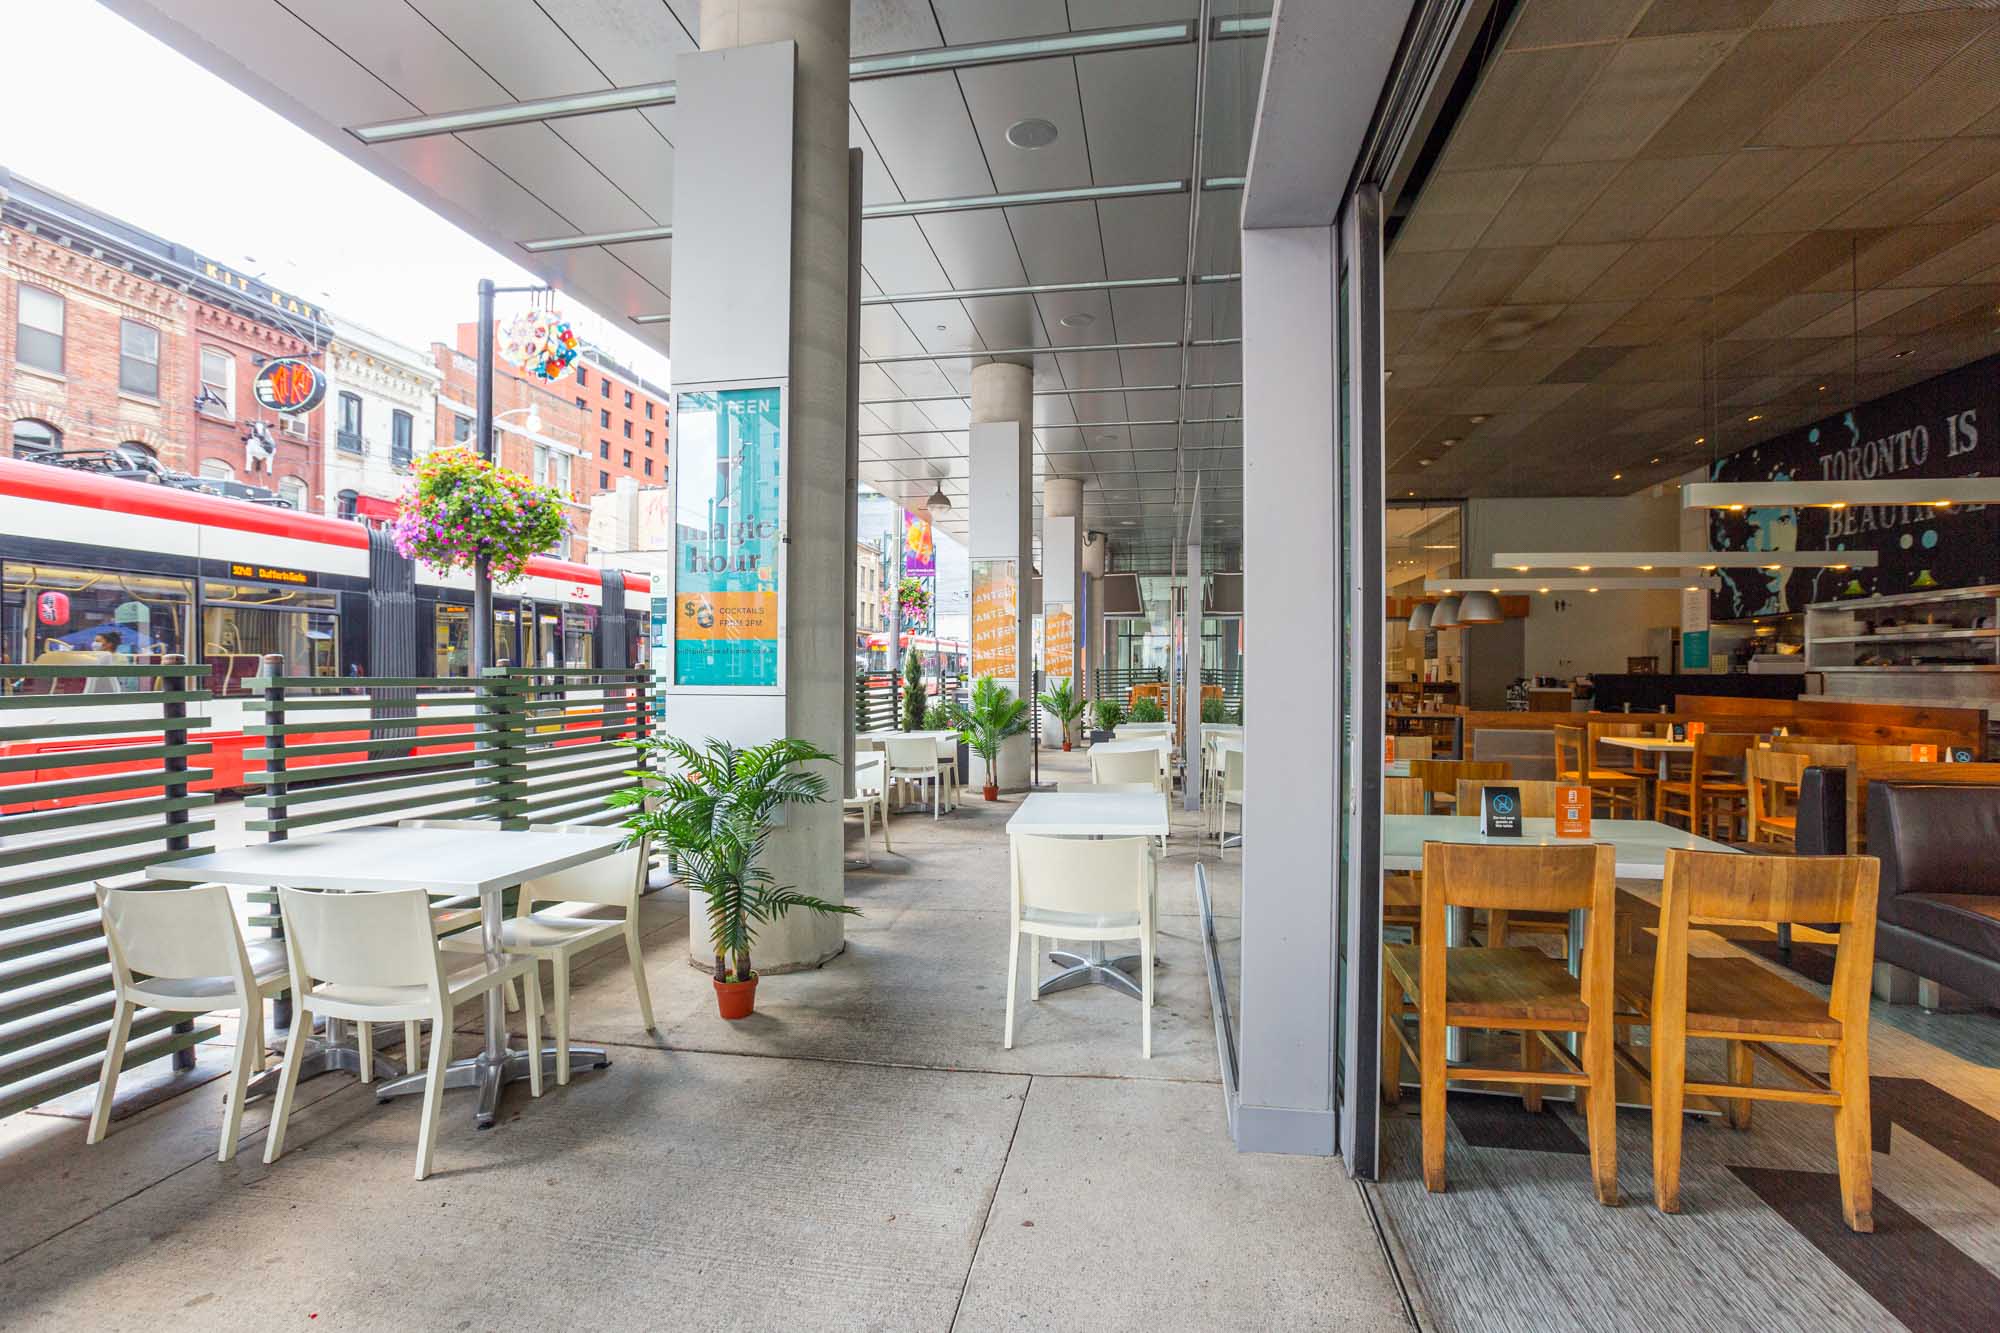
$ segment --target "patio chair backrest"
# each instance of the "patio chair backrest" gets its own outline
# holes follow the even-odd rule
[[[1102,926],[1138,920],[1146,898],[1152,839],[1137,836],[1097,839],[1023,835],[1014,838],[1015,888],[1017,904],[1023,913],[1059,913],[1079,918],[1079,924]]]
[[[520,888],[519,911],[523,915],[532,910],[532,903],[574,901],[633,908],[642,889],[643,864],[641,849],[637,844],[524,883]],[[581,825],[531,824],[530,832],[573,834],[601,833],[608,830]]]
[[[153,889],[114,889],[100,883],[97,889],[107,943],[116,967],[153,977],[172,978],[249,975],[249,964],[227,888],[219,884]]]
[[[1151,748],[1127,751],[1108,751],[1092,750],[1090,754],[1091,781],[1098,783],[1146,783],[1149,787],[1157,785],[1159,762],[1157,751]]]
[[[306,974],[298,981],[385,987],[437,986],[440,982],[439,959],[434,937],[428,896],[423,889],[352,893],[319,892],[280,886],[278,891],[294,970]]]
[[[929,737],[891,737],[884,739],[884,749],[889,767],[897,772],[935,772],[938,755],[936,746]]]

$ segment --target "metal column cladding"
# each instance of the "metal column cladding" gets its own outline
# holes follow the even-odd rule
[[[600,572],[601,582],[600,636],[603,642],[602,665],[608,669],[623,669],[633,665],[627,659],[629,640],[627,625],[626,589],[623,571],[604,567]]]
[[[369,673],[376,676],[409,677],[426,673],[420,669],[414,561],[399,554],[390,533],[386,528],[369,528],[368,537],[370,593],[368,607]]]

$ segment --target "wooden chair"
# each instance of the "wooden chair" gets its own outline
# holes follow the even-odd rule
[[[1630,771],[1643,777],[1656,776],[1657,770],[1655,758],[1646,752],[1622,747],[1611,747],[1614,755],[1604,758],[1603,766],[1617,771]],[[1651,724],[1639,722],[1597,723],[1596,732],[1598,739],[1609,737],[1649,737],[1658,734],[1660,729]]]
[[[1461,813],[1456,804],[1457,785],[1461,781],[1505,780],[1511,776],[1511,768],[1506,762],[1426,759],[1410,761],[1410,775],[1420,782],[1426,797],[1427,813],[1446,813],[1438,809],[1441,802],[1449,804],[1451,813]]]
[[[1617,1205],[1613,969],[1615,856],[1609,844],[1510,847],[1432,842],[1423,851],[1422,943],[1385,948],[1382,1093],[1392,1105],[1400,1096],[1401,1056],[1406,1050],[1421,1070],[1422,1169],[1427,1190],[1445,1189],[1446,1080],[1520,1085],[1528,1110],[1539,1110],[1544,1086],[1576,1086],[1585,1114],[1595,1196],[1605,1205]],[[1588,911],[1581,981],[1554,959],[1531,949],[1446,948],[1445,912],[1452,908]],[[1446,1065],[1446,1027],[1521,1031],[1520,1069]],[[1413,1045],[1404,1029],[1405,996],[1418,1016],[1418,1039]],[[1582,1033],[1581,1064],[1553,1034]],[[1543,1068],[1545,1051],[1559,1068]]]
[[[1556,759],[1555,782],[1590,786],[1594,802],[1601,798],[1607,803],[1609,816],[1639,818],[1645,778],[1632,770],[1599,767],[1594,762],[1596,730],[1557,725],[1553,730]]]
[[[1748,840],[1752,845],[1767,844],[1787,848],[1795,848],[1797,826],[1796,803],[1799,784],[1808,762],[1808,755],[1756,748],[1746,752],[1746,779],[1748,786]]]
[[[1872,1232],[1872,1142],[1867,1042],[1880,861],[1858,856],[1802,857],[1668,850],[1655,956],[1627,955],[1617,980],[1619,999],[1636,1008],[1650,1031],[1653,1154],[1656,1204],[1662,1212],[1677,1212],[1684,1101],[1691,1094],[1723,1100],[1731,1127],[1747,1130],[1753,1099],[1832,1106],[1843,1215],[1852,1231]],[[1782,923],[1837,923],[1840,927],[1830,998],[1823,998],[1747,957],[1690,958],[1688,937],[1690,917]],[[1729,1083],[1689,1081],[1685,1051],[1691,1037],[1728,1042]],[[1823,1078],[1776,1049],[1781,1045],[1818,1045],[1829,1050],[1829,1074]],[[1761,1057],[1796,1087],[1759,1087],[1754,1080],[1755,1062]]]
[[[1553,818],[1555,814],[1555,782],[1551,780],[1491,781],[1462,780],[1457,783],[1456,810],[1469,815],[1478,813],[1483,791],[1488,785],[1510,785],[1519,789],[1522,818]],[[1567,942],[1569,922],[1568,913],[1526,913],[1495,909],[1488,913],[1486,942],[1489,947],[1506,947],[1515,935],[1555,935]]]
[[[1724,824],[1732,835],[1740,817],[1747,820],[1748,788],[1741,771],[1745,755],[1754,747],[1755,737],[1749,734],[1704,732],[1694,738],[1694,749],[1686,777],[1655,783],[1653,818],[1662,823],[1673,817],[1685,817],[1690,832],[1713,837],[1719,824]]]
[[[1406,872],[1390,872],[1383,876],[1383,925],[1408,928],[1413,942],[1420,938],[1421,889],[1419,876]],[[1385,815],[1420,815],[1425,813],[1423,787],[1420,779],[1388,777],[1383,780],[1382,810]]]
[[[1397,761],[1431,759],[1433,751],[1433,738],[1429,736],[1397,736],[1392,738],[1394,745],[1394,756]]]

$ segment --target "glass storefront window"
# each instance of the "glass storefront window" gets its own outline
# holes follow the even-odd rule
[[[471,656],[470,625],[470,610],[468,606],[440,604],[436,606],[433,619],[435,672],[440,677],[469,676]]]
[[[202,621],[203,659],[211,665],[211,689],[219,695],[245,693],[242,682],[258,674],[261,657],[272,653],[283,656],[287,675],[339,676],[339,625],[335,592],[278,585],[205,581]]]
[[[4,592],[0,594],[0,662],[85,665],[159,661],[164,655],[187,655],[192,603],[192,580],[15,561],[4,565]],[[20,687],[30,692],[109,692],[146,687],[144,682],[77,679],[27,682]]]

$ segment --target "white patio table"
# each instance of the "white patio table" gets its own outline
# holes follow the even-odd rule
[[[1139,836],[1162,837],[1170,832],[1167,798],[1160,793],[1037,793],[1029,795],[1006,825],[1010,841],[1009,893],[1013,893],[1013,839],[1020,835],[1091,837]],[[1061,969],[1038,987],[1038,996],[1086,984],[1105,985],[1139,999],[1143,990],[1131,973],[1142,961],[1136,954],[1107,959],[1102,942],[1093,941],[1082,954],[1066,950],[1051,950],[1049,959]]]

